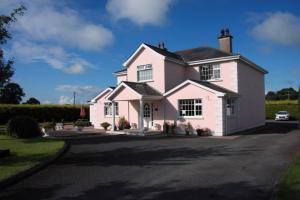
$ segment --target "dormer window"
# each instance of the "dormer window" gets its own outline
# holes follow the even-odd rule
[[[147,64],[145,65],[141,65],[137,66],[137,81],[148,81],[152,80],[152,66],[151,64]]]
[[[211,64],[207,65],[204,65],[200,67],[200,76],[201,80],[208,80],[206,81],[213,80],[219,80],[220,78],[220,65],[218,64]]]

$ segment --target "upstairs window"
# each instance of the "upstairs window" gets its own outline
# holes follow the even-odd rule
[[[201,80],[216,80],[220,79],[220,65],[216,64],[211,64],[213,65],[205,65],[200,67],[200,76]]]
[[[147,81],[152,80],[152,66],[151,64],[147,64],[145,65],[141,65],[137,66],[137,81]]]
[[[107,116],[112,116],[112,103],[108,102],[106,103],[104,103],[104,115]],[[118,116],[118,102],[115,102],[115,116]]]

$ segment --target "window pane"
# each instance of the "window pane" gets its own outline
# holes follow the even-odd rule
[[[179,112],[179,116],[201,116],[202,114],[202,110],[201,99],[183,99],[185,100],[181,100],[177,101],[179,102],[178,108]]]

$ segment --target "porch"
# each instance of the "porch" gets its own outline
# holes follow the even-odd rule
[[[116,132],[117,128],[116,115],[116,103],[118,103],[119,117],[126,116],[128,120],[131,125],[136,124],[132,129],[125,130],[127,131],[122,130],[123,134],[144,134],[150,133],[154,131],[158,131],[158,132],[162,130],[163,112],[163,95],[158,92],[154,89],[145,83],[127,82],[123,82],[106,98],[111,102],[112,114],[112,120],[111,127],[112,133],[120,134],[120,130]],[[127,103],[127,109],[124,110],[124,108]],[[123,104],[123,107],[119,106]]]

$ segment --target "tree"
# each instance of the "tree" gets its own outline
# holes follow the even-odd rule
[[[7,40],[12,38],[11,34],[9,33],[8,28],[13,21],[14,23],[17,19],[17,15],[23,15],[26,10],[26,7],[23,5],[22,5],[17,8],[13,10],[11,14],[7,16],[8,15],[0,15],[0,44],[4,44],[8,41]]]
[[[17,84],[15,83],[9,83],[4,86],[4,87],[0,89],[0,103],[5,104],[18,104],[22,101],[22,97],[25,95],[22,88]]]
[[[33,97],[29,98],[25,103],[26,104],[40,104],[40,101]]]
[[[0,47],[0,103],[18,103],[22,100],[22,96],[24,96],[25,95],[22,88],[17,84],[15,83],[10,83],[10,80],[14,73],[13,64],[13,60],[11,60],[5,61],[2,49]],[[22,4],[21,6],[13,10],[11,14],[9,15],[0,15],[0,44],[2,45],[6,43],[8,39],[11,39],[12,37],[8,30],[8,28],[13,21],[14,23],[17,19],[17,15],[23,15],[26,9]],[[12,92],[16,92],[15,94]]]

